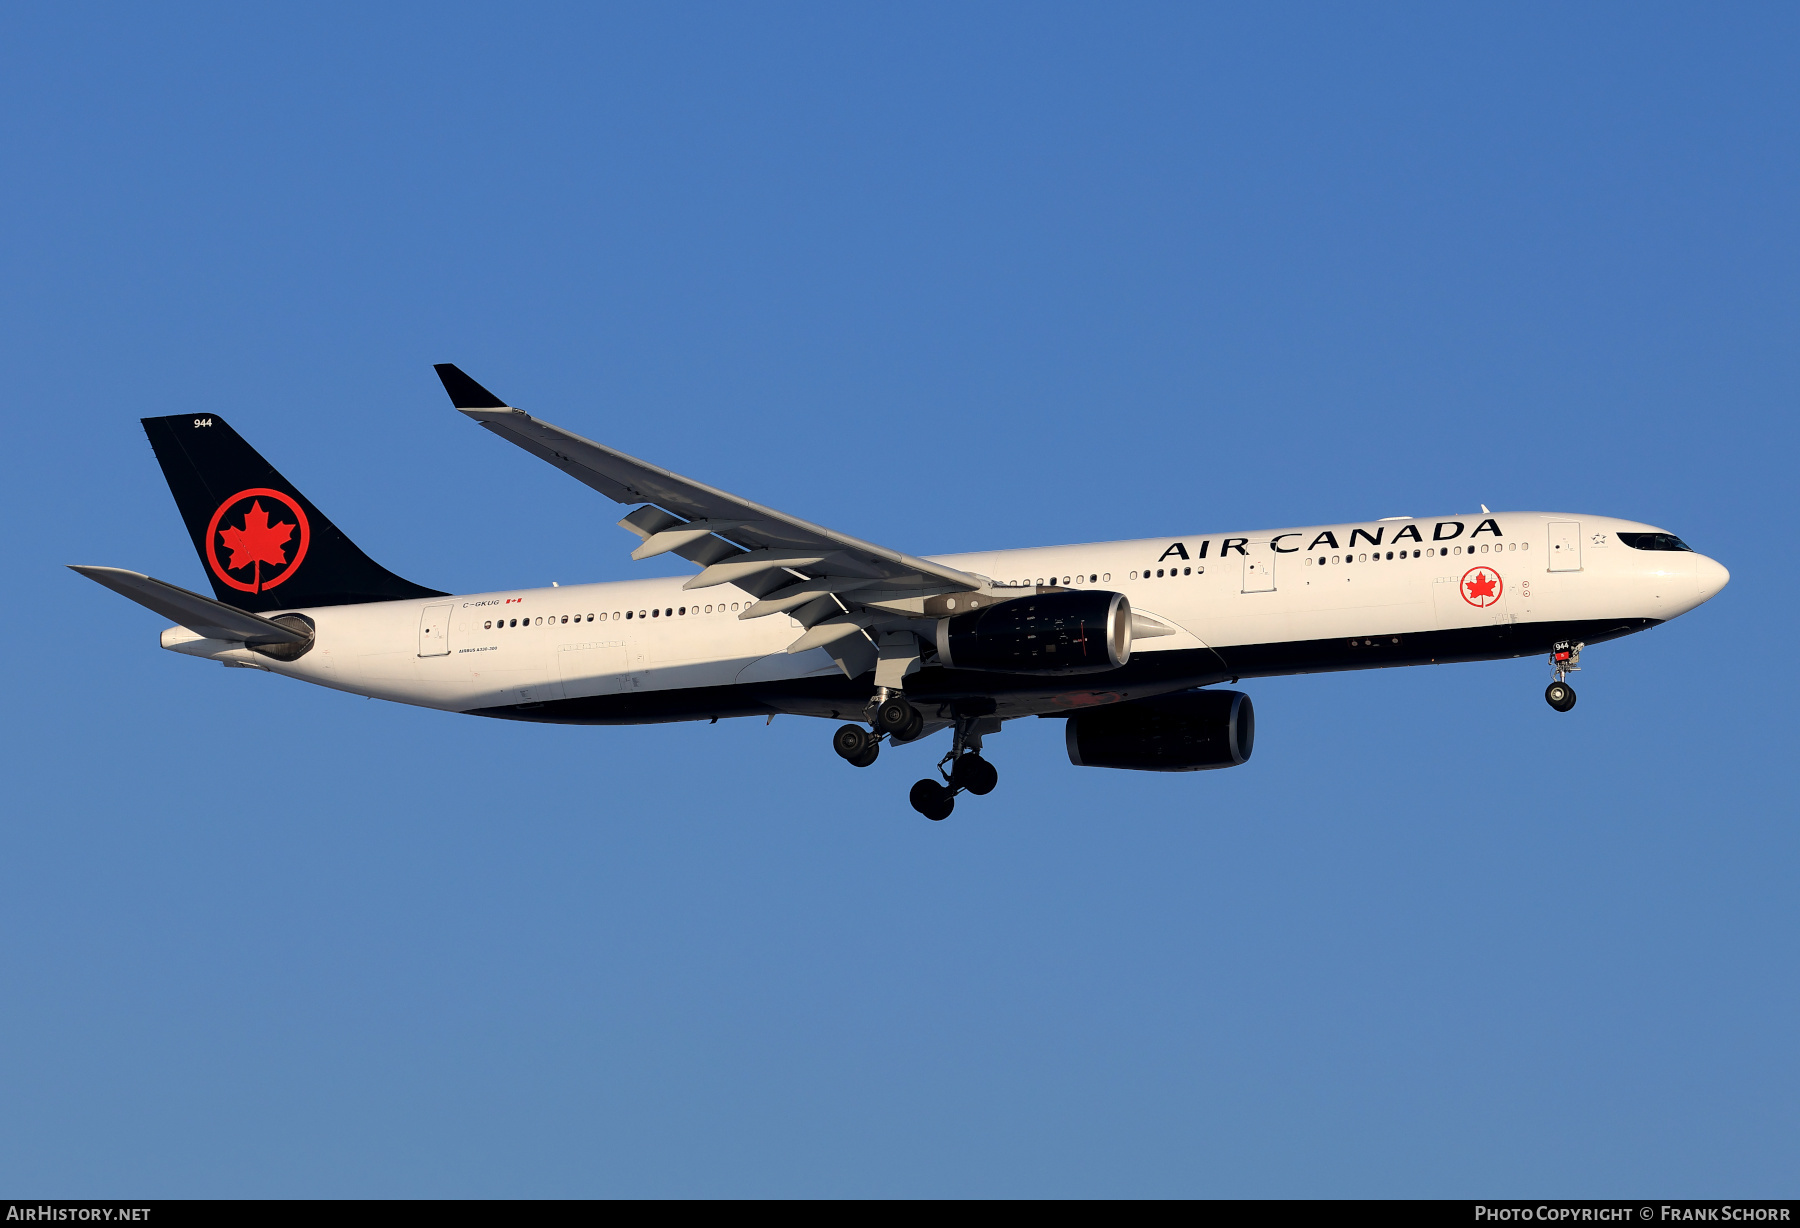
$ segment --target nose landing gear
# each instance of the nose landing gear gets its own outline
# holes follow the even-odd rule
[[[1576,705],[1577,697],[1574,688],[1565,681],[1567,673],[1578,671],[1581,651],[1584,645],[1580,643],[1559,642],[1554,646],[1550,661],[1553,671],[1553,681],[1545,690],[1545,701],[1557,712],[1568,712]]]

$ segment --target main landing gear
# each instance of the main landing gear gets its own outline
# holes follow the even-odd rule
[[[833,750],[852,765],[858,767],[868,767],[876,761],[880,746],[880,737],[859,725],[845,724],[833,735]]]
[[[996,788],[998,778],[997,770],[974,749],[957,753],[954,749],[937,766],[946,783],[923,779],[917,782],[910,791],[909,800],[914,809],[932,821],[941,821],[952,813],[956,794],[964,791],[981,797]],[[951,765],[948,773],[943,769],[946,762]]]
[[[915,740],[923,730],[924,714],[902,696],[895,695],[884,699],[877,708],[873,722],[877,733],[885,735],[897,743]]]
[[[1579,670],[1580,653],[1584,645],[1580,643],[1559,642],[1554,646],[1551,658],[1554,679],[1545,692],[1546,702],[1558,712],[1568,712],[1576,705],[1577,697],[1574,688],[1565,681],[1566,675]]]
[[[952,748],[937,765],[941,780],[920,779],[910,790],[909,799],[914,809],[932,821],[942,821],[952,813],[955,795],[964,792],[983,797],[997,787],[998,771],[980,755],[981,735],[976,730],[982,717],[960,715],[955,718]],[[833,750],[853,766],[866,767],[875,763],[883,738],[897,745],[917,739],[923,731],[925,715],[901,695],[878,695],[870,730],[856,724],[842,725],[833,736]]]
[[[841,757],[856,767],[868,767],[876,761],[883,737],[898,745],[915,739],[923,732],[924,716],[915,706],[900,696],[893,696],[882,700],[876,708],[872,721],[873,730],[854,724],[847,724],[840,727],[833,736],[833,749]]]
[[[930,820],[941,821],[953,811],[955,795],[963,791],[980,797],[992,791],[999,781],[996,769],[980,755],[981,735],[976,732],[982,717],[959,715],[954,720],[952,749],[939,761],[937,768],[943,783],[925,778],[913,785],[909,799],[914,808]]]

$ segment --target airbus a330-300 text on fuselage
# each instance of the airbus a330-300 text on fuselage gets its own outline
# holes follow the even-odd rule
[[[1267,676],[1548,655],[1550,707],[1570,711],[1582,648],[1653,627],[1707,601],[1728,583],[1727,569],[1655,526],[1590,514],[1488,512],[921,557],[856,539],[653,466],[508,406],[451,364],[436,369],[456,410],[632,511],[618,522],[638,539],[634,560],[672,553],[698,568],[694,575],[452,596],[402,579],[374,562],[216,414],[183,414],[142,420],[213,590],[212,598],[124,569],[80,565],[77,571],[177,623],[162,633],[163,648],[371,697],[470,715],[534,722],[613,725],[794,714],[840,721],[832,749],[851,765],[868,766],[881,750],[950,731],[949,751],[911,791],[912,806],[932,820],[949,816],[957,793],[989,793],[998,777],[982,742],[1015,717],[1063,717],[1070,760],[1080,766],[1181,772],[1236,766],[1250,759],[1255,732],[1251,698],[1220,685]]]

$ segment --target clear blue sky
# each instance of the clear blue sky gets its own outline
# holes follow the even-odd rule
[[[1800,1133],[1794,534],[1800,22],[1793,6],[719,6],[9,6],[0,17],[5,424],[0,481],[10,642],[0,755],[0,1188],[17,1195],[1793,1195]],[[1256,682],[1256,758],[1234,771],[1168,777],[1070,767],[1058,722],[1021,721],[989,743],[1001,788],[932,825],[904,801],[936,749],[894,753],[860,773],[831,755],[828,724],[795,718],[623,729],[535,728],[375,703],[159,651],[161,621],[61,567],[117,564],[198,588],[203,578],[136,419],[191,410],[225,415],[375,557],[412,580],[456,591],[653,575],[678,561],[632,565],[616,507],[453,414],[431,371],[447,360],[539,415],[706,481],[903,550],[924,553],[1497,508],[1609,513],[1663,525],[1732,568],[1731,587],[1677,624],[1588,652],[1573,714],[1548,709],[1542,660]]]

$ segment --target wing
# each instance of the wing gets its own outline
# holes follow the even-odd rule
[[[740,618],[788,613],[806,630],[787,650],[792,653],[825,646],[847,675],[854,678],[876,663],[875,644],[885,632],[904,629],[909,621],[945,613],[947,596],[994,592],[989,579],[876,545],[799,519],[647,463],[509,407],[450,363],[435,367],[457,409],[483,426],[619,503],[642,505],[618,522],[641,539],[634,560],[672,552],[702,568],[683,588],[696,589],[730,583],[758,598]]]

